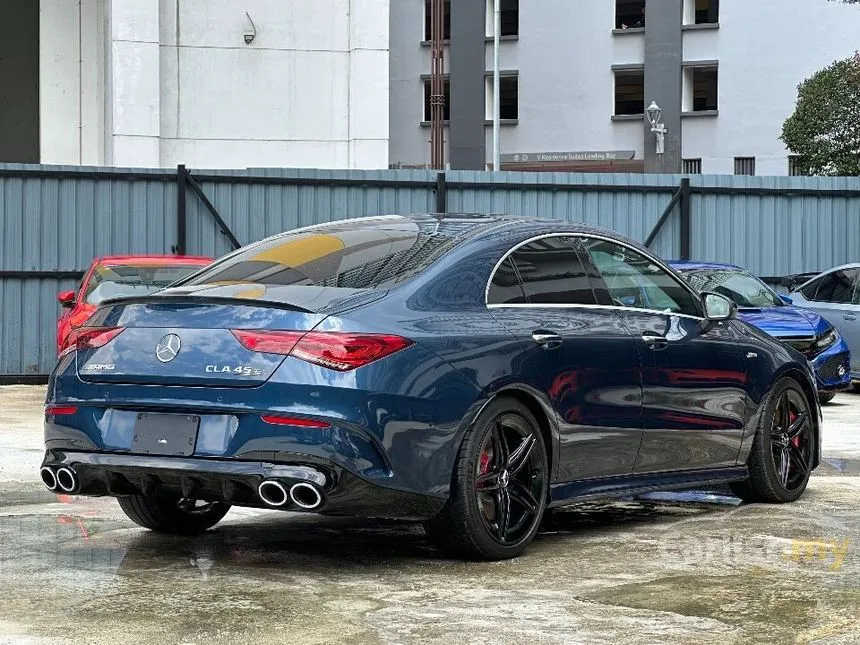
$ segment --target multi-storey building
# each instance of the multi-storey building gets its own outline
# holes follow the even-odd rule
[[[850,57],[860,45],[860,7],[822,0],[652,0],[640,0],[485,0],[447,0],[449,48],[446,57],[452,90],[446,111],[453,120],[447,137],[452,167],[483,168],[492,160],[492,19],[495,2],[499,2],[502,16],[500,97],[502,169],[640,171],[775,175],[792,174],[792,159],[779,138],[784,120],[793,112],[799,82],[835,60]],[[429,162],[429,72],[431,68],[427,0],[397,0],[391,3],[390,163],[396,167],[424,166]],[[666,133],[664,154],[656,154],[655,136],[643,113],[653,100],[662,108]]]
[[[0,106],[0,162],[132,166],[253,167],[386,168],[388,164],[388,0],[206,0],[25,0],[3,3],[0,45],[0,74],[3,96]]]

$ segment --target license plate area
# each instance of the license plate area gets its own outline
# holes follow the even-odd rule
[[[138,413],[135,425],[131,448],[133,453],[169,456],[190,456],[194,454],[200,421],[200,416],[150,413]]]

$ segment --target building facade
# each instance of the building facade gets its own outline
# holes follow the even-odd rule
[[[451,167],[460,167],[463,120],[469,120],[471,133],[484,128],[477,157],[489,167],[492,156],[492,12],[497,1],[502,12],[501,73],[501,169],[783,175],[792,174],[791,156],[779,139],[783,122],[794,110],[798,83],[835,60],[850,57],[860,45],[860,7],[818,0],[646,0],[608,0],[447,0],[454,13],[450,50],[446,55],[452,91],[447,109],[454,123],[446,138],[454,151]],[[392,167],[423,167],[429,162],[429,56],[426,0],[399,0],[391,5],[391,47],[390,160]],[[656,139],[643,113],[652,100],[659,105],[666,130],[664,154],[656,154]],[[485,56],[464,65],[456,52],[468,49],[462,38],[475,39],[476,28],[461,23],[465,20],[479,21]],[[456,88],[483,82],[483,92],[469,93]]]
[[[0,162],[158,167],[170,167],[181,163],[197,168],[248,167],[384,168],[388,166],[389,0],[251,0],[240,5],[231,0],[42,0],[5,4],[0,49],[0,72],[5,100],[0,103]]]

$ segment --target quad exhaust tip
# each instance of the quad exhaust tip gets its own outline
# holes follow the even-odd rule
[[[57,476],[51,468],[45,466],[40,469],[40,475],[41,479],[47,488],[52,491],[56,491],[58,485]]]
[[[290,497],[296,505],[304,509],[311,510],[317,508],[322,504],[323,500],[322,496],[316,487],[307,483],[296,483],[290,489]]]
[[[283,485],[276,481],[272,480],[264,480],[258,487],[258,494],[263,502],[272,507],[282,507],[289,501],[290,497]]]
[[[57,470],[55,480],[56,478],[57,487],[67,493],[72,493],[76,491],[78,487],[78,479],[74,471],[68,467],[62,467]]]

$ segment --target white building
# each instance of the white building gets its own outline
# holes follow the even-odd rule
[[[790,170],[789,153],[779,139],[784,121],[794,110],[798,83],[835,60],[850,57],[860,46],[860,6],[820,0],[497,0],[502,11],[501,74],[502,108],[501,146],[503,169],[694,172],[732,174],[787,175]],[[391,5],[391,165],[420,166],[429,163],[429,89],[430,49],[427,45],[426,0],[398,0]],[[464,63],[450,69],[450,85],[458,87],[449,108],[460,129],[467,118],[475,129],[485,129],[469,159],[472,170],[492,161],[492,78],[492,43],[485,39],[486,59],[474,58],[474,70]],[[470,0],[451,0],[451,50],[465,50],[472,41],[492,34],[491,23],[482,5],[468,11]],[[668,130],[665,155],[657,159],[654,135],[644,121],[644,109],[652,100],[659,104]],[[487,86],[475,98],[467,97],[462,84]],[[458,134],[450,132],[448,144],[459,153],[471,143],[450,140]],[[645,28],[633,27],[647,2]],[[458,54],[448,51],[446,62]]]
[[[0,46],[0,60],[17,46],[17,74],[28,89],[0,121],[1,134],[13,137],[15,144],[0,144],[0,161],[147,167],[170,167],[182,163],[196,168],[291,167],[344,168],[384,168],[388,166],[389,0],[175,0],[44,0],[6,4],[3,30],[22,41]],[[34,108],[38,117],[21,122]],[[7,117],[18,116],[16,128]]]

